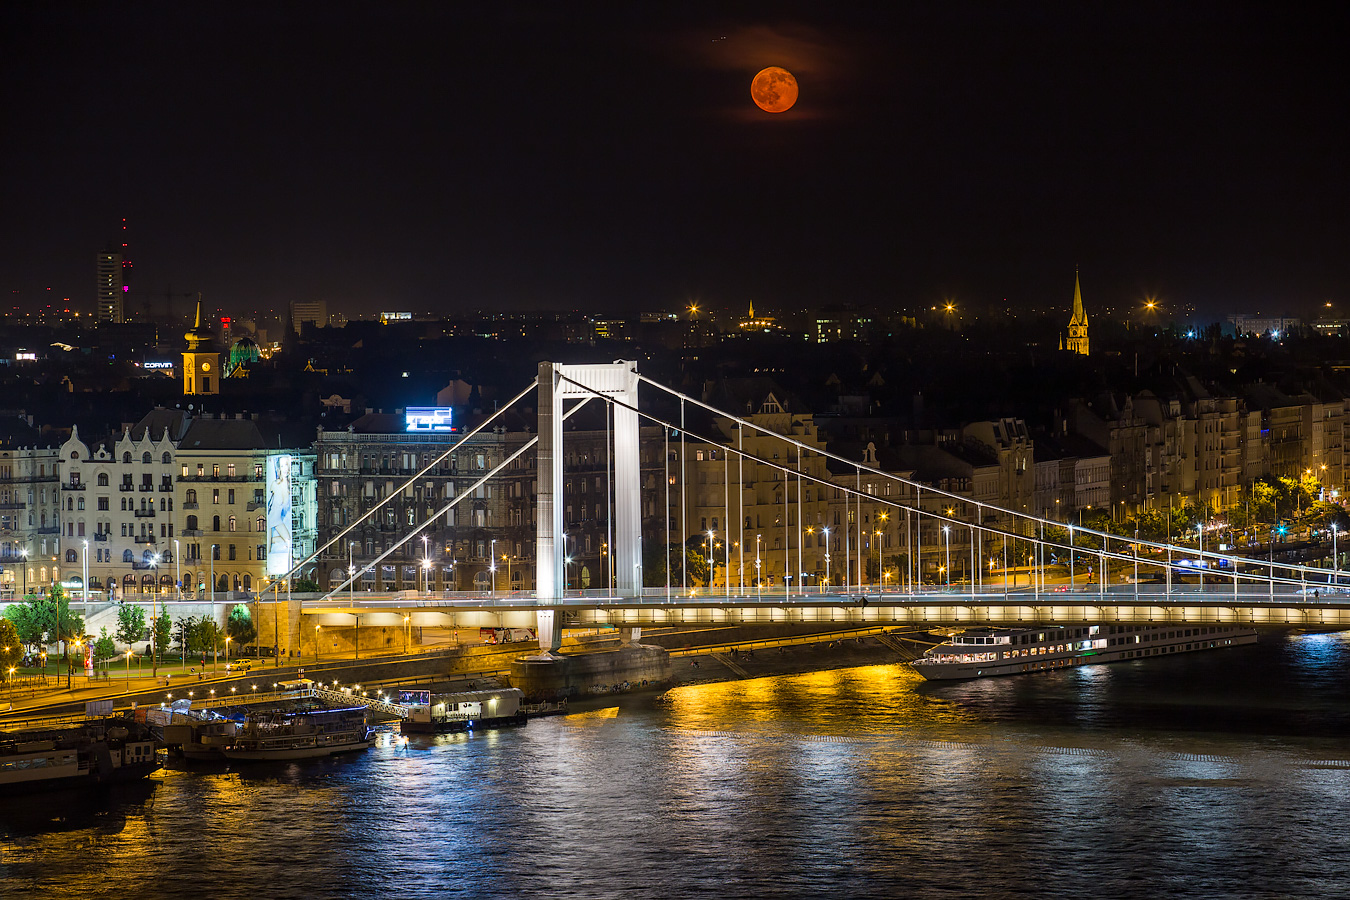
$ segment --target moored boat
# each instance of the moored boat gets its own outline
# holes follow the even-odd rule
[[[409,715],[401,722],[401,730],[405,733],[447,732],[524,725],[528,717],[522,706],[523,692],[514,687],[485,690],[438,694],[425,690],[406,690],[400,692],[399,702],[409,708]]]
[[[344,753],[366,750],[373,745],[374,739],[367,724],[365,707],[340,709],[321,709],[302,712],[270,713],[251,716],[237,728],[232,742],[220,750],[225,759],[243,761],[295,760],[319,758]]]
[[[145,778],[159,766],[156,744],[144,725],[131,719],[112,718],[88,722],[78,727],[52,730],[0,733],[0,795],[69,788],[73,788]]]
[[[1221,648],[1257,643],[1257,631],[1233,626],[1181,626],[1093,625],[1012,629],[968,629],[929,649],[922,657],[909,663],[927,680],[951,680],[1015,674]]]

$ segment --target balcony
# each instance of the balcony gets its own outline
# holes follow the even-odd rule
[[[246,512],[253,512],[266,507],[265,501],[255,500],[246,503]]]
[[[199,503],[195,502],[186,502],[180,505],[184,510],[195,510],[199,509]]]
[[[75,491],[81,491],[85,490],[86,486],[85,484],[78,482],[68,482],[61,485],[62,490]]]
[[[141,484],[139,487],[140,492],[153,492],[154,488],[153,484]]]
[[[158,487],[158,491],[166,493],[170,493],[174,490],[172,484],[160,484]]]
[[[15,502],[13,503],[0,503],[0,510],[22,510],[26,508],[26,503],[22,502]]]
[[[123,492],[129,492],[134,491],[135,487],[132,483],[123,483],[119,485],[119,490]]]
[[[93,540],[97,542],[107,542],[110,538],[110,532],[95,532],[92,537]]]
[[[203,536],[203,531],[198,529],[185,529],[180,532],[180,536],[184,538],[192,537],[199,538]]]
[[[152,535],[138,535],[132,541],[137,544],[156,545],[157,543],[157,538]]]
[[[139,509],[134,511],[134,517],[139,518],[145,518],[154,517],[156,513],[156,509],[150,508],[148,509]]]

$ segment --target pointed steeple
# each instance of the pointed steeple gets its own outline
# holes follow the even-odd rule
[[[1066,347],[1071,352],[1083,355],[1089,355],[1088,321],[1082,301],[1079,276],[1077,268],[1075,274],[1075,284],[1072,316],[1068,326],[1068,339]]]
[[[752,299],[749,303],[748,319],[753,320],[755,317],[754,308]]]
[[[1082,302],[1079,275],[1077,268],[1075,274],[1075,282],[1073,306],[1073,310],[1070,325],[1077,325],[1088,326],[1087,317]]]

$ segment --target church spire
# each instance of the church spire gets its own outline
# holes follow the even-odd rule
[[[1076,268],[1075,273],[1075,283],[1072,315],[1068,327],[1068,334],[1067,349],[1072,352],[1088,356],[1089,351],[1088,328],[1088,320],[1082,301],[1079,274]]]
[[[755,317],[753,304],[753,300],[749,300],[749,304],[748,317],[752,321]]]

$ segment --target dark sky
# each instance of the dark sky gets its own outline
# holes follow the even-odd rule
[[[950,296],[963,303],[1068,304],[1077,265],[1089,307],[1130,306],[1147,294],[1220,312],[1290,310],[1350,298],[1350,155],[1346,139],[1347,13],[1274,3],[991,4],[929,3],[800,4],[494,3],[113,4],[7,3],[0,20],[0,82],[6,86],[0,160],[0,274],[14,304],[69,296],[77,308],[93,309],[95,254],[129,218],[134,294],[199,291],[228,311],[283,307],[291,299],[324,298],[340,310],[574,309],[589,312],[682,307],[693,297],[715,308],[792,309],[839,302],[904,306]],[[802,86],[798,106],[781,116],[759,112],[748,97],[751,76],[767,64],[792,69]]]

